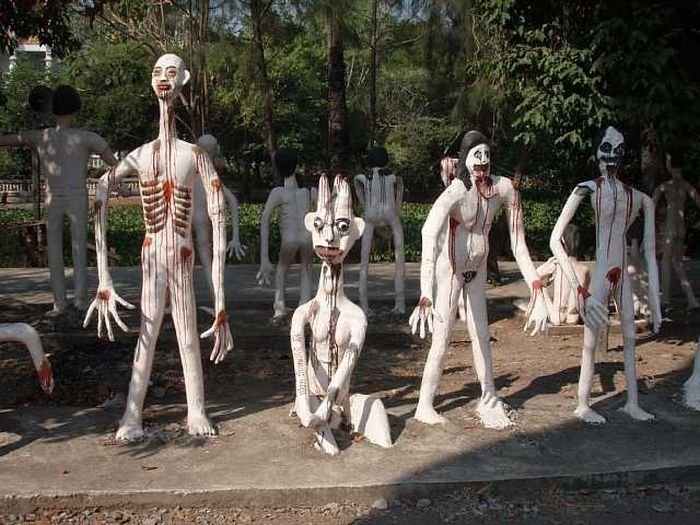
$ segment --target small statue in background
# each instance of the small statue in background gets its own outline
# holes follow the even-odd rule
[[[192,224],[195,234],[195,239],[199,260],[204,268],[207,280],[212,296],[214,296],[214,291],[212,279],[212,224],[207,212],[206,196],[201,177],[196,177],[193,195],[193,207]],[[232,220],[232,235],[227,247],[227,253],[229,257],[235,256],[239,260],[245,255],[246,247],[241,244],[239,233],[239,204],[237,198],[223,183],[221,189],[231,212]],[[213,135],[205,134],[198,139],[197,145],[208,154],[218,174],[222,175],[217,167],[217,162],[219,155],[219,147],[217,139]]]
[[[45,393],[51,394],[54,387],[54,380],[51,365],[43,350],[40,338],[35,329],[26,323],[8,323],[6,324],[0,324],[0,342],[16,342],[24,344],[30,353],[37,375],[40,386]]]
[[[365,230],[362,238],[359,289],[360,304],[364,312],[369,313],[369,307],[367,293],[368,270],[374,232],[374,228],[387,227],[391,229],[394,247],[395,265],[394,281],[395,289],[395,301],[393,312],[401,314],[405,313],[405,269],[404,236],[400,215],[403,199],[403,178],[392,174],[385,175],[379,172],[388,164],[388,155],[386,149],[382,147],[374,147],[369,150],[367,158],[371,169],[371,175],[358,174],[354,179],[355,192],[360,203],[364,209]]]
[[[552,324],[556,326],[564,324],[578,324],[580,320],[580,314],[578,307],[577,292],[566,278],[555,255],[537,268],[537,274],[546,286],[553,282],[552,312],[551,319]],[[578,253],[580,242],[580,234],[578,228],[573,224],[568,224],[562,237],[562,243],[579,281],[584,287],[588,288],[590,281],[590,273],[587,266],[578,261],[576,254]]]
[[[671,151],[666,156],[666,168],[671,178],[657,187],[653,195],[655,207],[664,197],[666,202],[666,209],[662,251],[662,302],[664,306],[669,306],[671,293],[671,274],[672,268],[679,280],[686,297],[688,310],[695,310],[700,308],[700,304],[695,295],[683,264],[683,255],[686,235],[685,214],[686,199],[691,198],[700,209],[700,194],[693,186],[683,179],[682,174],[683,159],[680,151]]]
[[[611,125],[604,129],[595,151],[601,177],[578,184],[569,197],[551,234],[550,247],[570,284],[577,292],[578,309],[585,323],[581,370],[578,388],[578,404],[575,415],[587,423],[605,423],[605,418],[590,407],[590,395],[594,372],[596,343],[601,330],[608,322],[608,303],[611,295],[619,313],[623,336],[625,374],[627,383],[627,401],[623,410],[633,418],[639,420],[651,420],[654,416],[639,407],[638,398],[635,356],[636,334],[632,288],[627,266],[626,233],[640,211],[644,216],[643,245],[649,280],[649,295],[653,332],[657,333],[661,324],[658,285],[658,272],[655,254],[654,205],[648,196],[620,182],[617,177],[624,158],[625,148],[624,136]],[[594,208],[596,227],[596,251],[595,264],[588,289],[579,278],[562,242],[565,229],[573,218],[580,204],[588,196]]]
[[[275,276],[275,295],[273,307],[273,321],[279,321],[287,315],[285,300],[285,281],[288,268],[300,254],[300,305],[311,299],[311,267],[313,260],[313,247],[310,233],[304,227],[304,217],[312,209],[317,197],[315,188],[308,189],[299,187],[295,175],[297,163],[297,154],[293,149],[281,148],[274,154],[273,162],[277,171],[284,179],[283,186],[274,188],[268,197],[262,214],[260,228],[260,268],[256,277],[259,285],[269,285],[274,268],[269,257],[269,229],[271,216],[276,209],[280,208],[279,221],[281,244]]]
[[[52,92],[47,88],[33,90],[30,96],[30,105],[36,110],[52,109],[56,124],[54,128],[23,131],[17,134],[0,136],[0,147],[27,147],[35,149],[40,160],[41,171],[46,181],[46,198],[45,202],[49,272],[53,297],[53,311],[59,313],[67,307],[63,254],[63,225],[64,217],[68,218],[70,226],[75,285],[74,306],[83,312],[87,306],[87,230],[88,196],[86,180],[89,157],[94,153],[99,154],[102,160],[110,166],[115,166],[117,161],[106,141],[96,133],[72,127],[73,117],[81,107],[80,96],[72,86],[61,85]]]
[[[350,187],[344,176],[336,176],[332,194],[327,177],[323,175],[320,180],[317,212],[307,213],[304,226],[312,233],[314,250],[322,261],[318,290],[315,298],[299,306],[293,314],[290,334],[296,380],[296,397],[294,409],[303,426],[315,429],[317,445],[327,454],[336,455],[339,450],[332,432],[345,419],[357,433],[363,435],[371,442],[383,447],[392,447],[390,429],[387,416],[381,400],[373,396],[349,393],[350,381],[364,343],[367,321],[363,310],[354,304],[345,296],[343,277],[343,261],[355,242],[363,234],[364,220],[354,217]],[[311,338],[307,355],[305,332],[307,324],[311,330]]]

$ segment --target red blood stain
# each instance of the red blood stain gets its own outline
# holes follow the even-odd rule
[[[182,259],[185,264],[189,263],[190,260],[192,255],[192,250],[191,248],[187,246],[183,246],[180,250],[180,255]]]
[[[534,291],[538,291],[543,289],[543,285],[541,281],[539,280],[535,280],[532,284],[532,288]]]
[[[52,368],[48,359],[44,357],[38,370],[37,369],[37,373],[40,385],[43,391],[49,394],[52,392],[54,383],[53,379]]]
[[[217,313],[216,320],[216,322],[217,326],[221,326],[227,322],[228,318],[226,311],[222,310]]]
[[[579,285],[577,289],[578,294],[582,296],[585,300],[586,299],[592,295],[581,285]]]
[[[153,240],[152,237],[146,236],[145,235],[143,242],[143,247],[146,248],[151,246]]]
[[[606,275],[607,280],[613,285],[617,285],[620,279],[621,275],[621,268],[619,267],[612,267],[614,268],[610,269]]]
[[[173,184],[170,180],[166,180],[163,185],[163,195],[165,200],[167,201],[171,201],[173,194]]]
[[[211,181],[211,184],[213,188],[216,192],[220,191],[221,187],[221,184],[219,180],[217,179],[215,179]]]
[[[109,300],[110,296],[110,291],[108,290],[103,290],[98,292],[98,298],[105,301]]]
[[[427,298],[423,297],[419,300],[418,306],[424,308],[430,307],[432,306],[432,302]]]

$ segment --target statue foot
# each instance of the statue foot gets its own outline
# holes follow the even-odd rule
[[[638,421],[650,421],[655,419],[655,416],[652,414],[643,410],[639,405],[635,404],[626,403],[620,410],[628,414],[632,418]]]
[[[684,405],[689,408],[700,411],[700,388],[696,387],[691,388],[686,385],[683,390],[683,397]]]
[[[606,418],[596,412],[589,407],[585,406],[586,407],[577,407],[574,413],[580,419],[585,423],[594,424],[602,424],[606,423]]]
[[[128,423],[120,425],[120,426],[116,434],[116,440],[120,442],[129,443],[135,443],[140,441],[145,438],[145,433],[141,425],[137,423],[133,424]]]
[[[330,426],[326,425],[323,429],[316,432],[315,435],[316,441],[314,446],[326,454],[333,456],[338,455],[340,451],[331,430]]]
[[[483,399],[479,402],[479,406],[477,408],[477,414],[485,428],[498,429],[503,429],[515,424],[508,416],[505,403],[496,397],[491,400]]]
[[[208,437],[217,435],[217,429],[205,415],[202,414],[197,416],[188,417],[188,433],[192,436],[203,436]]]
[[[415,419],[429,425],[444,424],[448,422],[446,418],[440,415],[436,412],[432,406],[424,407],[419,405],[414,416],[414,420]]]

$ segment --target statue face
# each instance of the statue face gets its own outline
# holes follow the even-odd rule
[[[489,176],[490,170],[490,147],[486,144],[479,144],[468,151],[465,163],[470,176],[478,178]]]
[[[606,130],[600,143],[598,146],[596,154],[601,174],[611,176],[615,176],[624,158],[625,150],[625,144],[624,137],[616,128],[609,126]]]
[[[322,175],[319,184],[317,211],[308,213],[305,217],[305,227],[312,235],[314,250],[319,257],[329,264],[340,264],[343,260],[357,239],[361,236],[364,229],[364,219],[354,217],[350,187],[345,177],[337,176],[335,179],[332,194],[326,175]]]
[[[190,73],[186,69],[183,61],[177,55],[171,54],[165,54],[158,59],[152,71],[152,87],[158,98],[165,100],[173,100],[179,95],[184,85],[189,81]]]

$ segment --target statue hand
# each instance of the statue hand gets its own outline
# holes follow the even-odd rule
[[[114,341],[114,337],[110,318],[110,314],[117,324],[124,332],[128,332],[128,328],[121,319],[116,309],[116,302],[129,309],[133,309],[136,307],[123,299],[114,291],[113,285],[110,283],[106,285],[100,284],[96,297],[89,306],[84,320],[83,327],[87,327],[94,311],[97,311],[98,327],[97,333],[100,338],[104,337],[103,333],[106,326],[107,337],[110,341]]]
[[[227,248],[227,257],[230,258],[235,255],[236,259],[241,260],[243,256],[245,256],[247,250],[246,246],[240,243],[239,239],[235,238],[228,243]]]
[[[539,332],[546,332],[548,321],[551,315],[552,308],[551,301],[544,288],[542,283],[538,280],[533,283],[532,295],[526,313],[527,319],[523,331],[527,332],[532,325],[533,331],[529,334],[533,336]]]
[[[272,275],[274,271],[274,266],[268,261],[262,261],[258,272],[256,276],[257,281],[259,285],[263,286],[267,286],[271,285]]]
[[[433,307],[432,301],[426,297],[422,297],[409,318],[409,323],[412,329],[412,333],[414,336],[418,330],[421,338],[425,338],[426,326],[431,334],[433,331],[433,320],[436,319],[440,322],[442,322],[442,318]]]
[[[584,302],[584,308],[579,310],[582,316],[585,325],[596,331],[609,324],[609,313],[607,304],[603,304],[592,296],[588,296]]]
[[[214,322],[210,329],[201,334],[200,338],[203,339],[214,335],[214,344],[213,349],[210,355],[210,360],[217,364],[221,362],[229,351],[233,349],[233,340],[228,321],[226,312],[222,310],[218,313]]]
[[[332,402],[329,396],[326,396],[321,403],[314,413],[311,415],[311,419],[309,423],[309,427],[318,428],[323,426],[329,422],[332,414],[332,409],[333,407]]]

